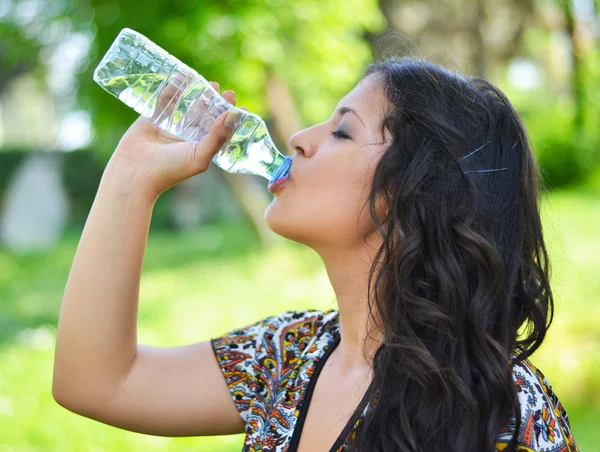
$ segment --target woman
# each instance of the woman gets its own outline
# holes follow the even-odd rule
[[[105,171],[69,276],[59,320],[53,388],[54,399],[70,410],[105,423],[138,432],[168,436],[214,435],[246,432],[244,451],[412,451],[577,450],[566,412],[546,379],[528,358],[540,345],[552,320],[553,300],[548,277],[549,266],[539,214],[539,170],[521,120],[501,91],[482,79],[462,76],[423,60],[392,59],[369,66],[358,85],[341,100],[331,119],[291,136],[290,147],[295,151],[290,180],[278,190],[264,217],[277,234],[312,247],[322,258],[336,296],[339,310],[289,310],[197,344],[166,349],[136,344],[136,319],[140,273],[153,203],[165,189],[205,169],[228,136],[231,117],[220,116],[200,144],[181,142],[140,117],[123,137]],[[232,91],[222,95],[235,104]]]

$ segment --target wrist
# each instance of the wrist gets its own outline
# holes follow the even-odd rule
[[[122,164],[115,160],[111,159],[107,165],[102,176],[100,186],[108,186],[117,194],[124,197],[134,197],[154,205],[160,194],[142,171]]]

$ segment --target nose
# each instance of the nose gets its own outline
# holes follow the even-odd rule
[[[314,151],[314,145],[310,142],[308,134],[306,132],[310,129],[306,129],[295,133],[291,136],[288,143],[289,147],[298,153],[302,154],[305,156],[310,156]]]

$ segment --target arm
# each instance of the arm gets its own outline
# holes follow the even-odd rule
[[[56,402],[72,411],[115,426],[139,432],[170,436],[234,433],[242,431],[244,424],[237,411],[208,341],[180,347],[168,348],[151,347],[137,344],[137,317],[140,277],[153,206],[160,193],[182,180],[204,171],[229,134],[223,115],[216,120],[207,136],[198,145],[170,137],[145,118],[140,117],[125,134],[106,168],[74,258],[61,305],[56,344],[52,392]]]
[[[108,396],[115,391],[129,371],[137,353],[137,318],[140,275],[154,200],[146,192],[135,187],[135,181],[127,172],[108,166],[102,178],[97,195],[86,223],[71,269],[64,294],[59,317],[54,368],[53,393],[56,399],[76,399],[89,395],[89,389],[93,387],[95,396],[102,398]]]

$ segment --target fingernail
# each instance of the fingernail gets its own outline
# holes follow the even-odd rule
[[[227,116],[224,123],[226,127],[231,128],[233,127],[240,115],[237,110],[231,109],[227,114]]]

